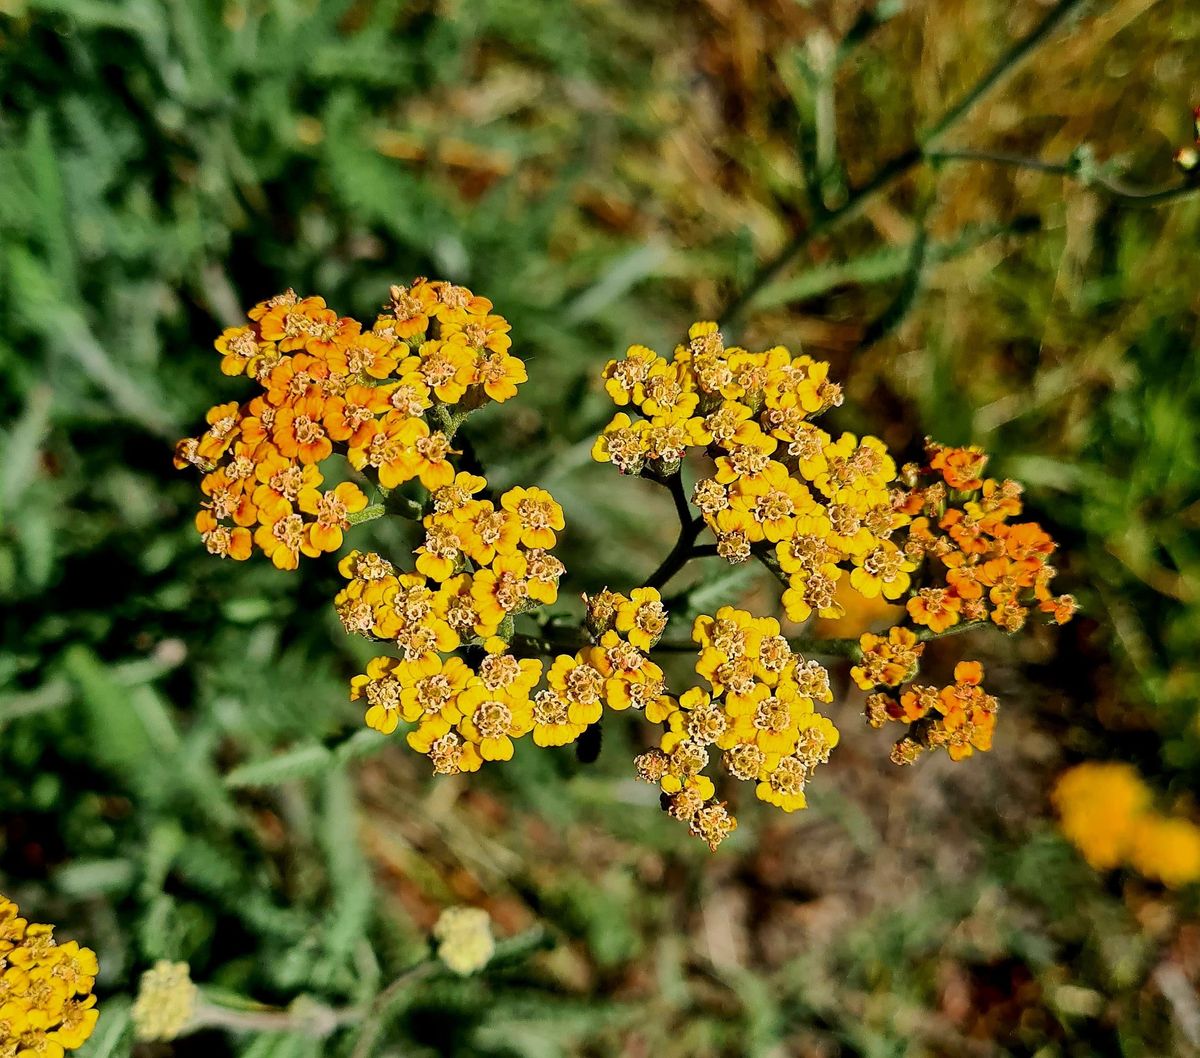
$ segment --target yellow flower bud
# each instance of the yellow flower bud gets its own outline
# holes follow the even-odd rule
[[[483,909],[467,907],[453,907],[443,911],[433,929],[433,934],[437,941],[438,956],[449,969],[462,976],[467,976],[483,969],[494,955],[495,947],[489,915]]]

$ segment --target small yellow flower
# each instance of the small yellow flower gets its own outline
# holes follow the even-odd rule
[[[1060,777],[1051,797],[1060,815],[1063,833],[1078,849],[1093,868],[1105,870],[1119,866],[1130,853],[1137,823],[1150,806],[1150,792],[1135,769],[1128,764],[1088,762],[1075,766]]]
[[[480,570],[473,577],[472,595],[479,617],[480,627],[494,627],[506,616],[522,609],[530,596],[527,578],[528,563],[524,554],[515,553],[497,556],[490,568]]]
[[[628,414],[622,412],[617,414],[599,435],[591,450],[592,458],[598,462],[611,462],[623,474],[636,474],[640,472],[647,456],[647,432],[650,423],[644,419],[633,422]]]
[[[564,564],[554,556],[542,549],[534,548],[525,552],[527,563],[527,587],[530,598],[543,605],[552,605],[558,598],[558,582],[566,571]]]
[[[305,538],[301,548],[305,554],[314,555],[338,550],[343,544],[343,532],[351,526],[347,515],[362,511],[367,505],[367,499],[358,486],[350,482],[344,482],[323,493],[314,488],[301,491],[297,503],[300,511],[313,516],[315,520],[305,525]]]
[[[918,643],[915,633],[908,629],[900,627],[892,627],[884,637],[865,632],[860,638],[859,644],[863,657],[861,663],[851,668],[851,675],[858,686],[864,690],[871,690],[879,685],[896,686],[912,677],[924,650],[924,643]]]
[[[490,566],[498,555],[510,555],[516,552],[520,543],[522,529],[519,517],[509,509],[497,509],[489,500],[471,500],[454,517],[459,523],[457,535],[467,556],[480,566]]]
[[[223,374],[234,376],[242,374],[247,371],[255,360],[269,354],[274,348],[274,343],[262,340],[251,326],[240,326],[225,329],[215,343],[216,350],[222,354],[220,369]]]
[[[760,475],[750,478],[743,478],[736,483],[731,494],[731,506],[734,511],[745,511],[751,516],[747,524],[751,541],[766,539],[774,543],[791,537],[795,530],[797,518],[813,509],[815,504],[807,487],[790,477],[787,466],[771,460]]]
[[[763,635],[777,633],[779,624],[765,626],[747,611],[727,606],[719,608],[714,616],[700,615],[693,622],[692,639],[703,648],[711,648],[725,660],[746,656],[753,656],[758,653]]]
[[[476,682],[459,696],[457,704],[463,718],[459,724],[459,731],[465,739],[477,746],[480,755],[485,761],[510,760],[513,754],[513,739],[526,733],[533,727],[532,706],[528,698],[517,698],[505,693],[493,690]]]
[[[540,660],[526,658],[518,659],[507,653],[498,652],[490,654],[480,661],[477,673],[471,681],[472,686],[481,686],[492,694],[517,702],[527,699],[541,679],[543,667]]]
[[[756,788],[756,794],[759,799],[776,806],[789,813],[807,807],[805,789],[810,773],[809,767],[795,755],[776,757],[773,762],[763,766],[761,779]]]
[[[450,483],[433,490],[432,499],[434,511],[438,514],[457,516],[468,507],[473,497],[488,486],[486,479],[477,475],[459,471]]]
[[[420,363],[417,371],[421,380],[439,401],[445,404],[456,404],[464,395],[468,387],[474,380],[476,354],[464,344],[438,341],[430,341],[421,345],[419,352]]]
[[[843,572],[840,567],[831,563],[826,563],[814,569],[803,568],[789,576],[789,587],[784,592],[781,600],[789,620],[798,623],[806,621],[815,613],[822,618],[838,618],[845,612],[837,597],[837,585]]]
[[[638,649],[646,651],[650,650],[666,629],[668,615],[662,603],[659,591],[653,588],[636,588],[631,593],[629,599],[617,608],[615,627]]]
[[[519,385],[528,380],[527,370],[523,361],[504,352],[493,352],[481,356],[475,366],[474,383],[482,388],[487,397],[496,402],[501,403],[516,396]]]
[[[495,353],[506,353],[511,346],[511,325],[503,317],[493,314],[475,314],[464,312],[447,312],[440,316],[442,334],[450,343],[459,344],[477,355],[489,351]]]
[[[423,519],[426,533],[424,542],[415,550],[416,570],[433,581],[445,582],[462,567],[466,545],[461,524],[453,515],[435,513]]]
[[[889,541],[884,541],[864,555],[855,557],[855,567],[851,572],[850,585],[867,599],[876,599],[882,594],[885,599],[896,600],[907,591],[911,580],[910,574],[918,564],[910,560],[895,544]]]
[[[403,688],[396,670],[403,664],[396,658],[378,657],[369,661],[366,673],[352,678],[350,696],[353,702],[365,697],[368,703],[365,719],[367,726],[384,734],[391,734],[398,725],[401,713],[401,696]]]
[[[704,841],[709,847],[710,851],[715,851],[719,846],[737,827],[737,819],[728,812],[725,803],[710,799],[693,814],[689,822],[689,832]]]
[[[683,364],[669,364],[664,361],[652,367],[642,387],[643,395],[638,404],[641,411],[649,418],[661,417],[676,421],[683,421],[693,416],[700,397],[695,391],[689,373]]]
[[[474,677],[472,671],[461,658],[452,657],[444,659],[434,656],[421,661],[402,662],[393,669],[400,686],[400,708],[403,719],[411,723],[444,725],[442,734],[461,719],[459,697]]]
[[[934,633],[941,633],[959,622],[962,600],[952,589],[940,588],[922,588],[906,605],[910,616],[916,623],[926,626]]]
[[[520,543],[529,548],[552,549],[555,545],[557,532],[561,532],[565,525],[561,507],[545,489],[515,487],[502,495],[500,499],[502,508],[513,513],[519,522]]]
[[[1186,819],[1165,817],[1153,812],[1136,819],[1131,837],[1130,864],[1140,873],[1169,887],[1176,888],[1200,881],[1200,827]]]
[[[575,741],[585,730],[586,725],[571,723],[569,715],[570,704],[553,688],[545,688],[537,693],[532,700],[533,739],[536,745],[545,747],[565,745]]]
[[[602,371],[606,391],[616,405],[623,406],[636,402],[640,403],[644,398],[644,384],[652,369],[666,363],[652,350],[642,345],[634,345],[629,347],[622,361],[610,360]]]
[[[599,652],[586,648],[575,656],[563,655],[557,656],[547,674],[547,684],[567,703],[569,722],[585,726],[599,721],[603,712],[604,695],[606,679],[600,669],[591,663],[593,659],[600,660]]]

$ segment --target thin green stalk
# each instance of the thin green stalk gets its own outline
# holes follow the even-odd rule
[[[736,326],[758,292],[789,266],[812,242],[858,214],[874,199],[890,189],[926,160],[926,149],[961,121],[974,107],[1003,81],[1067,18],[1093,0],[1060,0],[1031,32],[1008,49],[963,97],[917,138],[915,145],[881,166],[867,182],[851,192],[842,205],[817,219],[805,230],[789,241],[776,257],[762,266],[747,286],[715,316],[729,336],[736,334]]]
[[[680,525],[680,532],[674,547],[660,565],[646,580],[644,587],[661,588],[696,555],[696,540],[706,527],[704,520],[698,516],[693,519],[680,468],[675,473],[665,477],[658,477],[652,474],[644,474],[644,478],[669,489]]]
[[[1118,199],[1144,205],[1154,205],[1175,200],[1200,191],[1200,183],[1194,180],[1159,188],[1142,188],[1127,184],[1102,172],[1090,171],[1074,159],[1063,162],[1050,162],[1009,153],[967,149],[926,151],[926,157],[935,162],[954,161],[974,161],[1062,176],[1078,180],[1086,186],[1097,188]]]
[[[439,965],[437,960],[431,957],[408,970],[377,995],[371,1006],[362,1019],[362,1026],[350,1058],[368,1058],[378,1038],[382,1033],[386,1020],[392,1009],[406,990],[417,981],[429,976]]]
[[[694,557],[693,551],[696,538],[705,528],[705,522],[701,517],[683,523],[680,534],[672,550],[658,567],[645,581],[645,587],[660,589]]]
[[[510,652],[517,657],[553,657],[560,653],[573,653],[581,648],[590,644],[591,640],[581,628],[563,628],[537,635],[517,633],[509,641]]]
[[[389,514],[411,521],[420,521],[425,514],[421,504],[407,497],[400,496],[395,491],[380,489],[384,502],[373,504],[358,512],[347,514],[347,520],[352,526],[372,521]]]
[[[861,660],[862,654],[857,637],[842,638],[838,637],[823,638],[815,637],[799,637],[789,639],[789,643],[796,652],[807,656],[818,655],[849,658],[853,660]]]
[[[359,1022],[365,1011],[356,1007],[335,1009],[316,1003],[300,1004],[285,1010],[241,1010],[225,1007],[206,1000],[201,1003],[183,1035],[209,1028],[217,1028],[240,1032],[292,1032],[325,1040],[341,1027]]]
[[[967,115],[976,105],[1014,72],[1020,64],[1050,36],[1057,27],[1078,10],[1082,10],[1092,0],[1060,0],[1031,32],[1011,46],[1005,53],[975,84],[971,89],[918,139],[924,147],[940,138]]]
[[[958,623],[941,632],[935,632],[928,628],[923,628],[917,632],[917,639],[922,642],[946,638],[965,633],[990,624],[989,620],[985,618],[978,620]]]
[[[388,1021],[393,1009],[412,984],[444,969],[439,959],[432,957],[409,969],[378,995],[362,1018],[362,1028],[349,1058],[369,1058]],[[553,938],[544,928],[535,927],[523,933],[498,943],[489,965],[512,962],[553,945]]]

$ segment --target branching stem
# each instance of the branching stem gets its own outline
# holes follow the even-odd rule
[[[816,218],[807,229],[793,237],[773,259],[763,264],[748,285],[715,316],[728,335],[735,333],[737,324],[757,294],[778,276],[814,241],[860,213],[870,202],[890,189],[925,161],[933,144],[953,128],[982,100],[1010,75],[1061,23],[1092,0],[1059,0],[1030,33],[1012,45],[974,85],[930,127],[918,135],[916,144],[879,167],[872,177],[851,192],[840,206]]]
[[[1098,170],[1086,168],[1074,159],[1063,162],[1053,162],[1009,153],[967,149],[926,151],[925,157],[934,162],[954,161],[981,162],[1078,179],[1086,186],[1096,188],[1117,199],[1143,205],[1157,205],[1200,191],[1200,183],[1195,180],[1159,188],[1143,188],[1134,186]]]

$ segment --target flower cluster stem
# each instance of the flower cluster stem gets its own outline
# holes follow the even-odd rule
[[[288,1032],[301,1034],[324,1040],[343,1028],[360,1026],[351,1058],[364,1058],[371,1053],[393,1008],[415,983],[445,972],[444,964],[434,955],[430,955],[401,973],[369,1003],[334,1009],[319,1003],[297,1004],[288,1009],[238,1009],[225,1006],[209,999],[202,1000],[182,1036],[205,1029],[215,1028],[238,1032]],[[511,961],[546,947],[552,942],[545,929],[534,928],[498,944],[492,961]]]
[[[678,539],[672,550],[658,567],[646,580],[645,587],[660,589],[695,556],[695,541],[706,525],[701,517],[683,521]]]

